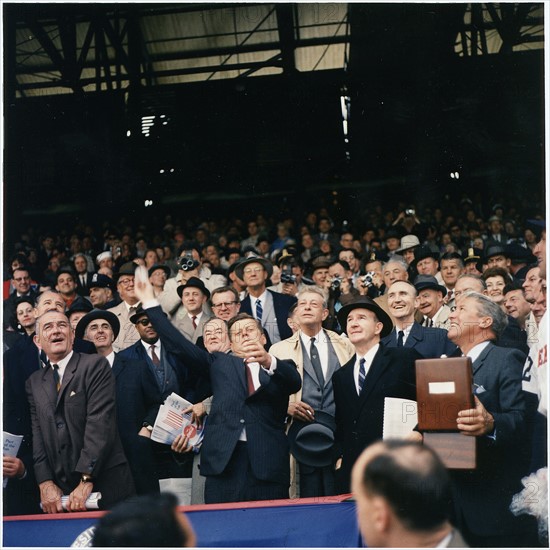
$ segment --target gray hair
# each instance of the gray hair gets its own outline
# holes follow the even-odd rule
[[[300,300],[304,294],[308,293],[312,293],[316,294],[321,297],[324,309],[328,308],[328,303],[325,294],[321,288],[315,285],[310,285],[300,291],[296,296],[297,300]]]
[[[495,335],[498,340],[508,325],[507,316],[498,304],[497,304],[484,295],[474,291],[468,291],[462,296],[462,300],[469,298],[473,299],[476,301],[478,313],[480,317],[489,317],[493,320],[490,329]]]
[[[481,277],[481,276],[470,273],[462,273],[457,279],[457,281],[463,279],[467,278],[472,279],[478,283],[482,288],[482,291],[486,290],[487,286],[486,287],[486,283]]]
[[[404,271],[408,271],[408,265],[405,261],[402,256],[396,255],[392,256],[387,262],[383,264],[383,270],[385,270],[387,266],[391,263],[395,263],[399,265]]]

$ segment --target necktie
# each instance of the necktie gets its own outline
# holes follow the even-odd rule
[[[451,302],[454,298],[454,290],[450,290],[448,293],[448,296],[447,303]]]
[[[403,343],[404,331],[400,330],[398,333],[397,343],[397,347],[403,347]]]
[[[263,309],[261,304],[261,300],[257,300],[256,303],[256,314],[257,320],[261,322],[262,320]]]
[[[151,351],[151,355],[152,361],[155,366],[156,367],[160,366],[160,360],[155,351],[155,349],[156,345],[154,344],[150,346]]]
[[[58,364],[54,364],[52,365],[54,381],[56,386],[56,390],[58,393],[61,385],[61,382],[59,372],[59,366]]]
[[[131,306],[129,309],[129,317],[131,317],[136,313],[137,309],[137,307]]]
[[[197,316],[192,316],[192,320],[193,328],[196,329],[197,327],[197,322],[196,324]]]
[[[84,288],[86,285],[86,277],[85,275],[81,275],[80,277],[81,281],[81,284]]]
[[[322,388],[324,387],[325,383],[324,377],[321,364],[318,350],[315,345],[315,338],[311,338],[310,353],[311,362],[313,366],[317,379]]]
[[[359,388],[359,393],[360,395],[364,385],[366,373],[365,370],[365,360],[363,357],[360,361],[359,366],[359,374],[358,378]]]
[[[252,375],[250,367],[246,362],[245,364],[246,375],[247,381],[248,395],[254,394],[255,390]]]

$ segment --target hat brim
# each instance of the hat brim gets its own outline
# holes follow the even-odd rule
[[[417,292],[420,292],[427,289],[441,292],[444,298],[448,295],[448,291],[444,286],[437,284],[427,283],[423,283],[425,284],[420,283],[419,286],[415,285]]]
[[[176,290],[180,298],[182,297],[183,291],[185,288],[189,288],[190,287],[199,289],[206,297],[208,300],[210,297],[210,292],[205,286],[201,286],[194,284],[182,284],[184,285],[179,285]]]
[[[120,330],[120,323],[118,317],[112,312],[104,310],[95,309],[81,318],[76,327],[75,332],[75,336],[78,338],[83,339],[87,326],[93,321],[99,319],[105,319],[110,324],[116,340]]]
[[[359,309],[366,309],[372,311],[376,315],[378,320],[384,325],[379,338],[383,338],[391,333],[393,329],[393,322],[389,315],[377,304],[374,301],[368,302],[361,300],[346,305],[339,310],[337,317],[340,325],[345,333],[347,334],[347,317],[352,310]]]
[[[330,415],[321,411],[316,411],[314,422],[303,422],[294,420],[288,432],[288,438],[290,451],[297,461],[311,467],[323,467],[332,464],[332,450],[335,439],[334,433],[336,428],[334,418]]]
[[[156,271],[160,269],[161,270],[163,270],[167,277],[168,278],[170,277],[171,273],[171,271],[169,267],[165,265],[157,265],[150,268],[150,269],[148,273],[149,277]]]
[[[273,273],[273,267],[270,261],[264,258],[258,257],[250,257],[239,263],[239,265],[235,268],[235,272],[239,279],[243,280],[244,272],[244,268],[248,265],[252,263],[258,263],[262,265],[266,271],[269,277],[271,277]]]
[[[439,261],[440,259],[440,254],[437,252],[431,252],[433,253],[423,255],[423,256],[417,259],[416,258],[412,260],[410,265],[413,267],[416,267],[417,263],[422,260],[427,258],[431,258],[435,260],[435,261]]]

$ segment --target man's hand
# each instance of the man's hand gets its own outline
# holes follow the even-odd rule
[[[282,294],[284,294],[294,296],[296,295],[298,291],[298,287],[296,283],[283,283],[282,290]]]
[[[176,437],[171,446],[171,449],[175,452],[182,454],[192,451],[193,447],[189,443],[189,438],[181,434]]]
[[[67,511],[72,512],[86,511],[86,501],[90,495],[93,489],[93,482],[80,482],[74,490],[70,493],[67,506]]]
[[[145,427],[143,427],[139,430],[138,435],[144,437],[145,437],[150,439],[151,437],[152,432],[148,429]]]
[[[302,401],[295,401],[297,402],[290,403],[287,412],[288,415],[297,420],[308,422],[312,422],[314,419],[314,411],[312,407],[306,403]]]
[[[256,340],[251,340],[243,344],[242,349],[245,354],[245,363],[251,363],[258,362],[263,368],[268,370],[271,366],[271,357],[268,353],[263,346],[260,341]]]
[[[198,425],[196,426],[202,426],[203,418],[206,414],[206,409],[202,401],[198,403],[193,405],[184,410],[183,413],[186,414],[190,412],[192,413],[192,422]]]
[[[48,480],[39,484],[40,494],[40,498],[43,512],[49,514],[64,512],[63,511],[61,500],[62,491],[52,480]]]
[[[345,277],[344,277],[341,282],[340,288],[341,292],[341,294],[345,295],[349,294],[352,286],[351,281],[352,280]]]
[[[148,274],[147,269],[143,266],[138,266],[135,271],[134,291],[141,303],[151,300],[155,298],[154,289],[148,278]]]
[[[492,433],[494,429],[494,418],[485,408],[476,396],[474,396],[475,404],[475,408],[461,411],[458,412],[457,425],[458,430],[464,435],[479,436]]]
[[[334,468],[335,470],[339,470],[341,468],[342,464],[342,459],[341,457],[336,460]]]
[[[20,459],[16,457],[12,457],[4,455],[3,458],[3,476],[7,478],[21,478],[25,473],[26,469],[24,464]]]
[[[406,440],[411,442],[415,442],[422,443],[423,441],[423,437],[422,433],[412,430],[405,438]]]

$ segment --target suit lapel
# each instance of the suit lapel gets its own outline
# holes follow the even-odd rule
[[[43,368],[42,375],[42,382],[41,387],[47,398],[47,403],[55,404],[58,396],[56,391],[52,368]]]
[[[408,336],[405,342],[404,347],[409,348],[414,348],[417,342],[423,340],[422,327],[418,323],[414,322],[412,326]]]
[[[475,375],[483,366],[486,358],[493,346],[493,344],[489,343],[478,357],[474,362],[472,366],[473,371],[473,375]]]
[[[374,389],[378,380],[387,367],[387,361],[384,355],[384,349],[382,344],[381,344],[374,358],[367,374],[363,388],[360,397],[361,403],[363,403]]]
[[[113,363],[112,371],[116,378],[122,373],[127,363],[119,358],[118,359],[118,354],[115,354],[115,359]]]
[[[70,360],[65,369],[60,389],[57,395],[56,407],[58,406],[63,395],[67,387],[70,383],[73,378],[78,366],[79,354],[73,353]]]

